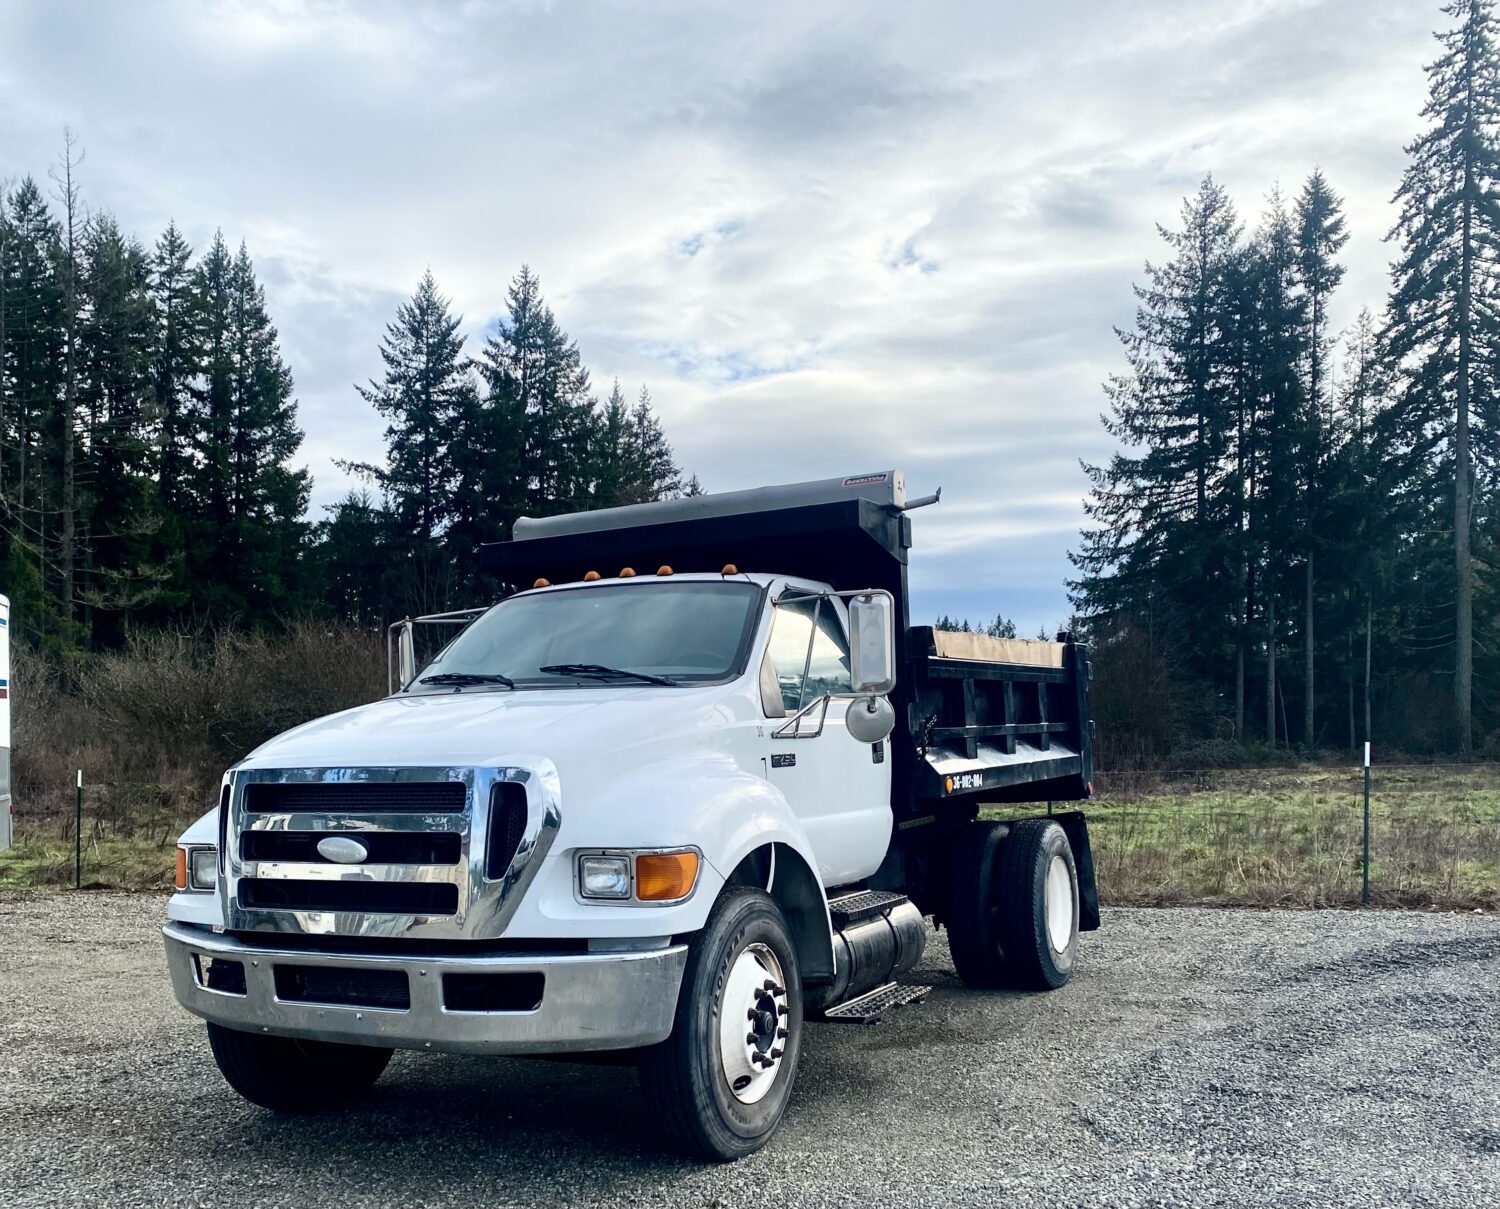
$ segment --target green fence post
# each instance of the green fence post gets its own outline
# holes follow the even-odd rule
[[[82,843],[81,835],[83,816],[82,806],[83,794],[83,771],[78,768],[76,776],[75,821],[75,889],[81,889]]]
[[[1363,780],[1363,821],[1362,904],[1368,906],[1370,902],[1370,812],[1371,773],[1370,760],[1370,744],[1367,740],[1364,745]]]

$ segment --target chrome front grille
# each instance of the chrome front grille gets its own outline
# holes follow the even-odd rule
[[[223,887],[226,927],[231,931],[468,940],[499,938],[555,836],[560,821],[556,770],[543,761],[541,767],[317,768],[233,771],[225,799]],[[358,838],[368,855],[360,864],[341,863],[320,853],[318,843],[332,834]]]

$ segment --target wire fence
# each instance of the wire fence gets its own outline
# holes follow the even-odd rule
[[[1201,903],[1300,906],[1359,905],[1368,871],[1369,899],[1374,905],[1500,910],[1500,764],[1377,765],[1372,769],[1368,867],[1365,860],[1363,779],[1361,768],[1308,767],[1101,773],[1086,809],[1101,898],[1109,904]],[[181,786],[90,781],[85,773],[82,786],[70,785],[19,807],[14,848],[0,856],[0,886],[68,886],[151,889],[170,886],[177,834],[211,803]],[[985,811],[996,818],[1030,814],[1046,807],[1010,805]]]

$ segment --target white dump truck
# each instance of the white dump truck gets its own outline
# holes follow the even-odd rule
[[[1001,641],[907,625],[911,508],[900,471],[519,521],[511,540],[484,548],[482,562],[506,588],[492,608],[400,622],[392,628],[391,693],[377,702],[305,724],[264,744],[226,772],[218,805],[182,836],[164,943],[177,999],[207,1023],[210,1047],[229,1085],[256,1104],[289,1113],[327,1108],[371,1088],[395,1048],[487,1054],[617,1053],[636,1062],[656,1118],[679,1148],[730,1160],[759,1148],[781,1122],[811,1023],[869,1023],[928,990],[902,982],[922,954],[928,916],[947,929],[956,970],[973,987],[1059,988],[1073,971],[1079,932],[1099,925],[1085,816],[1052,808],[1092,793],[1086,650],[1074,642]],[[459,627],[434,660],[418,669],[413,634],[423,624]],[[1031,802],[1035,818],[981,821],[980,806]]]

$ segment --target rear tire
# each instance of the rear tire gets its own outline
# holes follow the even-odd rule
[[[1047,818],[1035,818],[1013,824],[1001,852],[998,870],[1002,949],[1005,953],[1010,985],[1023,989],[1044,990],[1061,988],[1070,978],[1076,952],[1079,918],[1078,876],[1071,846],[1062,827]]]
[[[776,901],[759,889],[737,886],[726,889],[690,947],[671,1037],[641,1053],[640,1074],[646,1094],[669,1144],[693,1156],[726,1161],[743,1157],[762,1147],[780,1124],[795,1080],[803,1022],[802,990],[796,952],[785,918]]]
[[[1071,848],[1061,827],[1050,819],[1039,818],[1010,823],[978,821],[967,824],[955,835],[950,857],[944,919],[956,971],[967,985],[987,988],[1054,989],[1067,983],[1074,963],[1079,921],[1077,872]]]
[[[303,1114],[335,1108],[368,1091],[380,1077],[392,1056],[392,1049],[303,1040],[239,1031],[208,1022],[207,1029],[211,1049],[219,1069],[232,1088],[248,1101],[278,1113]]]

